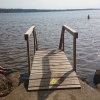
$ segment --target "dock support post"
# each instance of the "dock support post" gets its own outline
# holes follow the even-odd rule
[[[36,51],[37,49],[38,51],[38,47],[36,34],[35,26],[33,31],[34,43],[34,56]]]
[[[59,46],[60,51],[61,50],[61,48],[64,52],[64,34],[65,30],[63,26],[62,27],[61,36]],[[62,48],[62,44],[63,46],[63,50]]]
[[[65,25],[63,25],[62,28],[60,41],[59,45],[59,49],[61,49],[63,44],[63,48],[62,50],[64,51],[64,34],[65,30],[69,32],[73,37],[73,70],[76,71],[76,38],[78,38],[78,32]]]
[[[73,39],[73,68],[75,72],[76,70],[76,34],[74,34]]]
[[[65,30],[63,26],[62,37],[62,39],[63,43],[62,41],[63,45],[63,52],[64,50],[64,34]]]
[[[27,47],[28,59],[28,65],[29,75],[30,73],[30,68],[31,64],[30,59],[30,49],[29,40],[29,36],[27,35],[26,34],[27,38],[26,36],[27,40]]]
[[[37,49],[38,51],[38,47],[36,33],[35,26],[31,26],[29,30],[26,32],[24,36],[25,36],[25,40],[27,41],[27,49],[28,59],[28,63],[29,75],[31,71],[31,64],[30,53],[30,49],[29,38],[32,33],[33,33],[34,43],[34,55]]]

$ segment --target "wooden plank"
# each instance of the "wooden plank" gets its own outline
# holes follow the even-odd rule
[[[69,67],[67,68],[71,67],[71,68],[73,67],[69,64],[50,64],[52,65],[48,64],[43,64],[35,63],[37,64],[32,64],[32,68],[35,67],[41,67],[45,68],[45,67],[49,68],[52,67],[50,68],[56,67],[60,67],[58,68],[65,67]]]
[[[39,55],[44,56],[57,56],[66,55],[63,53],[54,53],[56,54],[49,53],[45,54],[47,53],[38,53],[40,54],[36,53],[35,52],[35,56],[41,56]]]
[[[34,59],[33,63],[36,62],[69,62],[69,60],[65,59],[60,59],[62,60],[58,59]]]
[[[60,63],[54,62],[39,62],[41,63],[37,62],[33,62],[32,66],[56,66],[54,65],[58,66],[56,65],[61,66],[62,65],[71,66],[69,62],[58,62]]]
[[[43,73],[39,72],[35,72],[30,74],[42,74],[40,75],[49,74],[47,73],[51,74],[51,72],[44,72]],[[65,72],[61,71],[63,72],[58,72],[64,74],[65,74]],[[52,72],[53,73],[59,73],[57,72]]]
[[[45,52],[42,51],[38,52],[37,50],[35,54],[36,56],[39,55],[37,56],[43,55],[41,56],[46,55],[44,56],[48,55],[46,56],[58,55],[64,55],[66,54],[62,51],[63,52],[58,52],[54,51],[56,52],[50,51],[49,52],[43,51]]]
[[[32,90],[45,89],[49,89],[66,88],[80,88],[80,84],[77,77],[76,73],[74,72],[72,67],[68,59],[64,53],[65,52],[53,51],[39,51],[37,52],[36,50],[36,55],[35,55],[31,70],[30,78],[29,79],[29,83],[28,90]],[[51,84],[52,80],[56,80],[56,83],[52,83]]]
[[[53,78],[61,83],[64,81],[66,81],[77,80],[79,79],[75,76],[76,77],[56,77],[48,78],[36,79],[30,79],[29,81],[34,83],[41,82],[41,81],[44,82],[49,82],[50,84],[50,80],[51,82]],[[72,83],[72,82],[71,81],[71,83]],[[73,84],[74,84],[74,83],[73,82]]]
[[[65,60],[53,60],[41,61],[35,61],[37,60],[33,61],[33,65],[35,63],[65,63],[70,64],[69,61]]]
[[[59,69],[67,70],[71,70],[73,68],[70,66],[43,66],[45,67],[39,66],[35,66],[30,69],[32,70],[47,70],[48,68],[48,70],[52,69],[50,70],[54,69],[58,69],[61,70]]]
[[[57,63],[58,62],[35,62],[31,65],[34,66],[41,66],[45,67],[46,65],[47,67],[54,66],[61,66],[65,65],[69,67],[70,65],[71,67],[71,64],[67,62],[63,62],[65,63],[61,62]]]
[[[33,64],[36,63],[66,63],[70,64],[69,60],[67,58],[66,60],[60,59],[62,60],[58,59],[60,60],[54,59],[56,60],[50,59],[46,60],[35,60],[34,59]]]
[[[30,35],[33,31],[33,30],[35,27],[36,26],[31,26],[29,30],[24,34],[25,36],[25,41],[26,39],[27,34],[29,37]]]
[[[42,61],[47,62],[45,61],[54,62],[69,62],[69,60],[67,59],[54,59],[50,58],[52,59],[46,58],[47,59],[37,60],[39,59],[34,59],[34,61],[32,62],[39,61],[44,62]],[[54,58],[55,58],[55,57],[54,56]]]
[[[51,69],[47,70],[31,70],[31,74],[43,74],[41,75],[45,74],[50,73],[48,74],[57,73],[66,73],[64,74],[69,73],[70,73],[74,70],[72,69],[62,69],[64,70],[58,69],[60,70],[56,69]]]
[[[46,55],[51,54],[51,55],[62,54],[66,54],[63,52],[55,52],[49,51],[51,52],[36,52],[36,55],[42,55],[42,54]]]
[[[61,69],[62,68],[63,69],[64,68],[69,69],[67,68],[72,68],[71,65],[60,65],[62,66],[58,65],[43,65],[43,66],[38,64],[34,64],[31,69],[35,69],[33,68],[39,69],[37,68],[44,69],[51,69],[49,68],[54,69],[56,68]]]
[[[49,68],[45,67],[44,68],[40,67],[32,67],[31,70],[33,69],[34,70],[47,70],[48,68],[48,70],[52,69],[50,70],[55,69],[64,69],[64,70],[68,69],[68,70],[73,68],[69,67],[70,68],[65,67],[56,67],[52,68],[54,67]]]
[[[30,77],[30,79],[34,79],[32,80],[36,79],[47,78],[51,78],[64,77],[66,78],[71,77],[77,77],[76,73],[74,72],[70,72],[72,73],[66,72],[68,73],[48,73],[44,75],[42,74],[34,74],[36,73],[32,74],[31,72]]]
[[[64,85],[62,86],[67,85],[79,85],[80,84],[78,80],[76,79],[78,78],[74,78],[70,79],[69,78],[65,79],[61,78],[62,79],[55,78],[53,79],[57,80],[57,82],[53,84],[54,83],[50,84],[50,81],[52,81],[52,79],[49,80],[45,79],[40,80],[42,81],[36,80],[30,80],[29,88],[30,87],[37,87],[35,86],[40,87],[45,86],[43,87],[48,86],[59,86]]]
[[[67,67],[72,66],[70,64],[66,63],[42,63],[44,64],[40,63],[35,63],[31,66],[33,67],[37,67],[35,66],[39,67],[43,66],[44,67],[49,67],[50,69],[50,65],[52,68],[52,66],[56,67],[54,66],[69,66]]]
[[[57,57],[61,58],[65,57],[66,59],[66,55],[62,55],[64,54],[60,55],[35,55],[34,58],[37,57],[35,58],[43,57],[48,58],[49,56],[49,58],[53,57]]]
[[[67,57],[62,55],[63,56],[46,56],[48,57],[40,56],[36,56],[35,55],[34,60],[37,59],[37,60],[40,59],[44,60],[47,59],[69,59]]]
[[[60,53],[61,52],[62,53],[64,51],[60,50],[40,50],[36,52],[39,53]]]
[[[51,69],[39,70],[31,69],[31,73],[44,73],[49,72],[47,73],[52,72],[59,72],[57,73],[62,72],[68,73],[66,72],[70,70],[68,69]]]
[[[54,55],[67,55],[63,52],[55,53],[37,53],[36,51],[36,55],[49,55],[47,56]]]
[[[65,89],[63,88],[70,89],[74,89],[72,88],[76,89],[80,89],[82,87],[79,85],[66,85],[62,86],[51,86],[47,87],[49,86],[45,87],[28,87],[28,90],[41,90],[54,89]]]
[[[66,60],[66,56],[64,55],[60,56],[34,56],[34,60],[36,58],[37,59],[41,58],[40,59],[42,58],[43,60],[43,58],[48,59],[55,58],[64,59],[65,58]]]
[[[44,58],[53,57],[57,57],[55,58],[59,57],[66,58],[66,55],[35,55],[34,58]]]
[[[69,69],[69,70],[73,68],[70,66],[66,67],[68,66],[43,66],[45,67],[39,66],[34,66],[30,69],[36,69],[34,70],[38,69],[36,70],[42,69],[40,70],[51,69],[66,69],[64,70]]]
[[[69,60],[67,58],[63,57],[47,57],[41,58],[43,57],[39,58],[41,57],[36,57],[35,56],[34,61],[42,60],[41,61],[54,60]]]
[[[66,55],[54,56],[36,56],[35,54],[34,59],[34,60],[37,59],[45,60],[46,58],[46,60],[49,59],[59,59],[68,60],[68,57],[67,59]]]
[[[40,53],[46,53],[44,52],[51,53],[49,52],[55,53],[64,52],[61,50],[40,50],[35,52]]]
[[[45,70],[43,71],[31,71],[31,74],[45,74],[50,73],[48,74],[55,73],[68,73],[68,70],[64,71],[56,71],[58,70],[54,71],[51,71],[47,70],[49,71]]]
[[[52,50],[46,49],[48,50],[40,50],[36,52],[40,52],[51,51],[55,51],[56,52],[61,51],[62,53],[62,50],[57,49],[59,50]]]
[[[74,36],[74,34],[76,34],[76,38],[78,38],[78,32],[69,27],[65,25],[62,26],[68,31],[68,32]]]
[[[45,68],[39,67],[35,67],[34,69],[34,67],[30,70],[35,71],[41,71],[39,70],[44,71],[67,71],[65,72],[72,70],[72,67],[66,68],[56,68],[58,67],[53,68],[49,68],[43,67]]]

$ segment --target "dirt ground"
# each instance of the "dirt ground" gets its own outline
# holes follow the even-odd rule
[[[81,85],[81,89],[68,89],[52,90],[36,91],[27,91],[26,87],[27,85],[27,83],[23,83],[10,93],[9,95],[2,99],[3,100],[100,100],[100,92],[99,92],[88,85],[79,79]]]

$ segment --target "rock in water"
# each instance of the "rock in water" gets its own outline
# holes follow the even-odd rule
[[[100,68],[96,70],[93,81],[94,81],[95,85],[100,83]]]
[[[87,78],[83,77],[77,77],[87,84],[89,84],[89,80]]]
[[[100,83],[96,85],[95,88],[96,90],[100,92]]]

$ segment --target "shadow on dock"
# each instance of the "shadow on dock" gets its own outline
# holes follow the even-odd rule
[[[54,87],[55,88],[56,86],[56,89],[59,85],[55,84],[51,86],[53,87],[50,88],[52,90],[49,90],[49,89],[50,79],[54,77],[51,77],[51,73],[50,72],[47,74],[48,76],[48,83],[47,81],[48,85],[48,89],[44,90],[40,90],[38,92],[38,100],[46,100],[47,97],[48,99],[48,97],[51,93],[55,91]],[[43,66],[42,64],[43,70],[43,75],[41,81],[40,86],[43,86],[44,82],[43,80],[45,77],[45,73],[46,75],[45,70],[44,72],[46,66],[44,65],[45,63],[44,64],[45,59],[48,59],[48,54],[50,56],[51,55],[55,52],[53,51],[52,51],[49,53],[44,57],[43,56],[42,62]],[[61,84],[66,78],[67,77],[74,71],[72,70],[74,69],[71,70],[66,73],[61,77],[60,78],[58,81],[59,81],[59,84]],[[49,60],[47,60],[48,66],[47,65],[48,69],[50,69],[49,62]],[[41,87],[39,87],[39,89],[43,88]],[[63,76],[67,76],[65,77]]]

